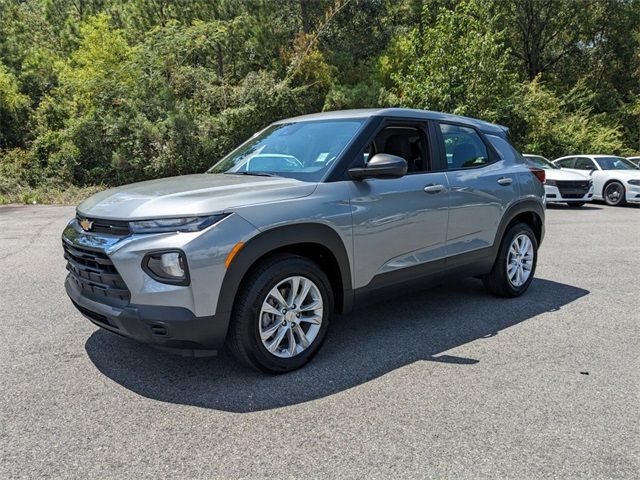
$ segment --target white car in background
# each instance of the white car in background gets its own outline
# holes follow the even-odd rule
[[[591,201],[593,196],[593,183],[589,176],[581,173],[566,171],[561,169],[545,158],[541,156],[532,154],[524,154],[523,156],[528,166],[544,169],[546,177],[545,184],[545,197],[547,203],[565,203],[572,207],[581,207],[585,203]]]
[[[557,158],[553,163],[564,170],[589,175],[593,181],[594,194],[593,199],[604,200],[608,205],[619,206],[629,203],[640,204],[640,171],[635,165],[625,158],[611,155],[576,155]]]
[[[638,168],[640,168],[640,156],[636,156],[632,157],[627,157],[627,161],[628,160],[632,163]]]

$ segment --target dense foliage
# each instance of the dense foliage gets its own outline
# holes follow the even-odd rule
[[[508,125],[520,149],[552,157],[575,152],[630,153],[640,152],[640,0],[109,0],[0,0],[0,200],[47,201],[84,187],[115,185],[142,179],[202,171],[255,131],[278,118],[322,110],[382,106],[401,106],[431,109],[478,117]]]

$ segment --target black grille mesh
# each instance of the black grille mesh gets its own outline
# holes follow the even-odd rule
[[[69,271],[71,280],[87,295],[97,297],[102,303],[110,303],[119,305],[129,303],[130,293],[126,285],[108,256],[102,252],[91,250],[76,246],[72,246],[63,241],[64,257],[67,261],[67,270]]]

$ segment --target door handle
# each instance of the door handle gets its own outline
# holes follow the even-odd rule
[[[424,191],[427,193],[433,194],[442,192],[444,190],[444,186],[439,184],[435,185],[431,184],[424,187]]]
[[[501,185],[508,185],[512,184],[513,181],[512,178],[508,177],[502,177],[496,181]]]

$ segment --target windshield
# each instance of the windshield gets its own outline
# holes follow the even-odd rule
[[[315,182],[320,181],[341,152],[358,131],[365,120],[351,119],[347,120],[328,120],[310,121],[272,125],[250,139],[213,166],[208,172],[244,175],[274,175]]]
[[[525,155],[524,157],[528,165],[539,168],[544,169],[559,169],[559,167],[555,165],[548,160],[541,156],[535,155]]]
[[[599,157],[594,159],[598,164],[602,170],[634,170],[638,168],[625,158],[619,157]]]

